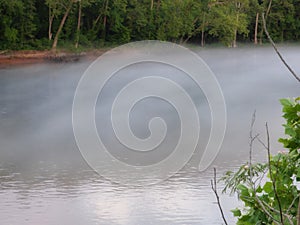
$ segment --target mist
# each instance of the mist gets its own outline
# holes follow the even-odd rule
[[[69,224],[79,223],[84,224],[163,224],[167,221],[173,224],[199,224],[199,220],[206,224],[220,224],[221,219],[216,217],[218,213],[210,187],[211,170],[201,173],[196,171],[208,139],[211,126],[208,103],[204,94],[195,85],[192,80],[184,78],[178,71],[165,67],[158,68],[156,72],[176,81],[188,91],[197,108],[201,124],[200,143],[188,165],[171,179],[160,185],[148,188],[127,188],[110,182],[106,179],[94,173],[83,158],[76,144],[72,126],[72,104],[76,88],[81,77],[92,61],[83,60],[76,63],[48,63],[4,68],[0,70],[0,196],[3,200],[0,204],[0,218],[9,224],[33,224],[37,223],[50,224],[64,223]],[[299,84],[282,64],[271,47],[253,47],[243,46],[236,49],[220,48],[195,48],[191,49],[204,60],[214,73],[223,92],[227,109],[227,127],[224,140],[219,153],[213,164],[221,173],[231,168],[236,168],[248,159],[248,149],[250,126],[252,115],[256,110],[256,118],[254,132],[261,134],[261,138],[265,138],[265,122],[269,124],[272,152],[276,153],[283,148],[276,140],[284,134],[280,98],[300,96]],[[145,160],[152,163],[160,157],[167,157],[178,140],[180,124],[174,107],[161,99],[149,98],[138,103],[130,115],[132,132],[141,138],[146,138],[150,135],[148,125],[150,119],[158,116],[164,119],[168,128],[166,137],[158,154],[154,152],[148,157],[130,159],[130,152],[120,144],[114,136],[110,122],[109,109],[116,94],[124,84],[143,75],[143,70],[150,70],[154,65],[145,63],[124,71],[123,79],[112,78],[100,94],[96,106],[96,125],[103,142],[113,148],[111,153],[116,157],[130,164]],[[295,45],[280,47],[281,52],[294,70],[300,74],[300,47]],[[256,144],[254,148],[254,161],[266,161],[266,153],[261,145]],[[227,212],[237,204],[231,199],[225,198],[223,209]]]
[[[90,62],[84,61],[79,63],[30,65],[16,68],[1,69],[0,84],[0,138],[1,144],[0,163],[15,161],[19,163],[32,165],[35,161],[43,160],[65,161],[80,161],[81,157],[76,145],[72,129],[72,103],[77,84]],[[258,131],[262,133],[265,121],[269,123],[273,145],[279,148],[275,140],[282,134],[281,107],[278,100],[284,97],[291,97],[299,95],[299,88],[295,81],[274,53],[272,49],[267,47],[259,48],[252,48],[243,47],[236,49],[205,49],[195,50],[205,61],[217,77],[225,98],[228,114],[228,122],[225,140],[220,155],[233,157],[247,148],[247,141],[252,113],[256,110],[256,123]],[[299,47],[295,46],[284,47],[283,54],[287,60],[296,71],[300,71],[299,57]],[[205,104],[205,97],[192,85],[185,85],[190,92],[195,102],[199,106]],[[115,81],[103,95],[102,105],[111,102],[112,93],[116,91],[118,85]],[[202,115],[204,127],[210,126],[208,107],[199,108],[199,115]],[[137,135],[142,135],[147,129],[145,122],[142,129],[136,127],[139,131]],[[174,77],[178,80],[173,71],[167,76]],[[140,106],[140,116],[146,115]],[[104,111],[99,112],[100,121]],[[135,114],[135,119],[139,122],[139,116]],[[100,104],[96,104],[98,108],[103,108]],[[168,116],[175,121],[176,117]],[[155,107],[155,103],[148,103]],[[161,101],[156,108],[160,108]],[[232,137],[239,136],[238,140]]]

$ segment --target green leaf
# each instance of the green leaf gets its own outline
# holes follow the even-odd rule
[[[240,191],[241,196],[239,197],[248,196],[249,196],[249,192],[247,187],[245,185],[241,184],[240,183],[237,187],[238,191],[239,189]]]
[[[263,189],[262,190],[261,186],[258,186],[258,188],[256,190],[257,193],[261,193]]]
[[[291,101],[292,100],[286,99],[280,99],[280,103],[284,106],[286,107],[287,106],[292,106],[293,105]]]
[[[273,190],[272,182],[266,182],[264,186],[263,185],[263,190],[267,193],[271,193]]]
[[[296,132],[293,128],[289,127],[286,127],[285,131],[285,135],[286,134],[292,137],[295,137],[297,133]]]
[[[242,215],[240,209],[237,208],[230,211],[233,213],[234,217],[240,217]]]

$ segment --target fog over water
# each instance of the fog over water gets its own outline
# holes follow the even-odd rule
[[[128,187],[113,183],[95,173],[83,159],[76,145],[72,127],[72,103],[76,87],[82,75],[91,62],[83,61],[77,63],[55,64],[51,63],[0,69],[0,218],[1,224],[132,224],[222,224],[221,218],[210,185],[213,167],[217,167],[219,176],[229,169],[235,168],[247,160],[249,131],[252,114],[256,110],[255,131],[265,137],[264,126],[267,121],[270,129],[272,151],[275,153],[283,148],[276,140],[283,135],[280,98],[300,96],[300,86],[280,61],[271,47],[241,47],[236,49],[218,48],[192,48],[206,62],[218,79],[224,95],[227,109],[227,127],[224,141],[219,153],[211,168],[201,174],[196,170],[208,138],[210,126],[210,112],[205,96],[192,81],[173,69],[162,65],[153,70],[157,73],[174,80],[187,90],[197,107],[200,119],[201,129],[200,143],[188,165],[172,178],[160,184],[147,187]],[[114,156],[131,164],[142,162],[152,163],[170,154],[180,134],[178,116],[174,107],[160,99],[145,99],[137,104],[131,114],[131,126],[134,133],[141,138],[149,137],[147,126],[150,119],[157,116],[164,119],[168,127],[168,133],[159,151],[149,153],[146,158],[143,154],[132,159],[131,154],[115,138],[107,115],[115,95],[123,85],[143,74],[143,70],[156,68],[150,63],[145,63],[119,71],[124,74],[121,80],[118,74],[110,80],[99,97],[96,107],[96,120],[98,132],[105,144],[114,147],[111,152]],[[300,74],[300,46],[280,46],[281,52],[294,70]],[[234,221],[229,210],[238,204],[235,198],[221,195],[222,201],[229,221]],[[265,153],[261,145],[255,145],[254,160],[265,161]]]

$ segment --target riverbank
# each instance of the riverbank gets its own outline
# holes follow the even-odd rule
[[[95,49],[97,50],[92,50],[76,53],[68,51],[58,51],[54,52],[49,50],[41,50],[43,51],[35,50],[10,51],[0,51],[0,68],[21,65],[32,64],[46,62],[62,63],[67,62],[75,62],[84,59],[94,59],[101,55],[109,49]]]
[[[47,62],[48,63],[57,63],[74,62],[85,59],[89,60],[93,60],[95,59],[104,53],[116,47],[115,45],[98,48],[90,49],[92,48],[84,48],[77,51],[70,49],[59,49],[54,52],[50,50],[0,50],[0,68],[4,68],[14,66]],[[196,44],[184,44],[183,46],[193,51],[196,51],[200,49],[204,50],[211,49],[209,50],[220,49],[232,49],[225,46],[220,43],[215,43],[211,44],[206,44],[204,48]],[[241,50],[239,49],[258,48],[268,48],[272,46],[268,43],[264,43],[261,45],[257,45],[246,43],[238,43],[238,47],[233,49]],[[281,51],[283,47],[284,48],[294,49],[295,47],[299,48],[299,43],[290,42],[276,44]]]

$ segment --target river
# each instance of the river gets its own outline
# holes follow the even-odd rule
[[[250,124],[253,112],[256,111],[255,131],[265,137],[264,129],[265,121],[269,123],[272,151],[275,153],[283,149],[277,140],[283,133],[281,113],[280,98],[300,96],[299,85],[279,60],[271,47],[253,47],[245,46],[236,49],[220,48],[191,48],[204,60],[214,73],[222,89],[227,109],[227,126],[224,140],[218,155],[210,167],[204,172],[197,171],[200,155],[196,152],[188,164],[171,178],[156,185],[137,187],[114,183],[93,171],[84,160],[76,144],[72,127],[72,103],[76,87],[82,75],[91,62],[85,61],[61,64],[49,63],[0,69],[0,223],[13,225],[38,224],[48,225],[61,224],[91,225],[96,224],[112,225],[117,224],[131,225],[166,224],[223,224],[210,183],[213,175],[212,168],[216,166],[218,178],[227,170],[236,168],[248,160]],[[166,118],[167,125],[177,127],[176,117],[168,114],[169,108],[160,107],[165,102],[156,101],[143,103],[154,106],[154,112],[139,106],[133,113],[136,119],[132,129],[142,138],[148,135],[143,120],[157,114]],[[279,48],[291,66],[300,74],[300,47],[283,45]],[[241,204],[232,196],[221,194],[223,184],[221,182],[218,187],[226,217],[231,225],[235,221],[229,210]],[[111,134],[105,126],[101,127],[101,119],[105,112],[102,106],[110,97],[110,93],[115,91],[113,85],[107,90],[104,103],[98,101],[98,128],[109,143]],[[194,99],[199,99],[199,109],[203,114],[202,120],[203,128],[200,138],[207,139],[210,125],[207,121],[208,109],[202,106],[203,94],[197,95],[191,90]],[[266,153],[261,145],[255,143],[254,160],[265,161]]]

